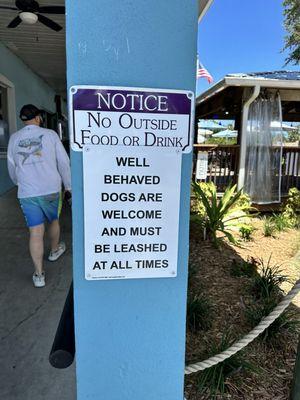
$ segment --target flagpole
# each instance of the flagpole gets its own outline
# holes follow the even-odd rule
[[[198,77],[199,61],[199,56],[197,53],[197,57],[196,72],[196,93],[195,95],[197,99],[198,93],[198,85],[199,81]]]

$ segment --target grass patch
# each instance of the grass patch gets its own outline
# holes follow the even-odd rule
[[[253,290],[256,300],[255,304],[249,306],[246,310],[246,317],[252,328],[258,325],[263,318],[269,315],[283,298],[283,291],[280,286],[285,282],[290,282],[287,276],[283,275],[279,265],[271,265],[271,258],[270,256],[266,264],[263,259],[259,259],[260,273],[253,280]],[[278,347],[284,345],[287,340],[287,335],[292,334],[299,331],[300,325],[299,317],[295,311],[288,309],[281,314],[260,336],[260,338],[268,343]]]
[[[293,227],[293,223],[291,219],[286,214],[282,213],[277,213],[279,214],[274,214],[270,217],[263,217],[263,232],[265,237],[274,237],[275,239],[276,233],[277,232],[283,232]]]
[[[291,228],[292,225],[288,218],[283,214],[281,213],[277,214],[273,214],[273,217],[272,215],[271,219],[275,227],[278,232],[282,232],[287,230]]]
[[[272,297],[277,298],[283,293],[280,285],[285,282],[290,282],[287,276],[283,275],[279,265],[271,265],[271,255],[266,264],[263,259],[259,259],[258,262],[260,266],[260,273],[254,278],[253,285],[253,292],[257,299],[263,298],[267,299]]]
[[[275,238],[276,227],[272,218],[268,217],[264,217],[263,220],[263,233],[265,237],[273,237]]]
[[[258,369],[252,364],[243,359],[243,357],[238,353],[225,361],[205,370],[199,374],[199,377],[197,383],[197,387],[200,394],[208,394],[210,399],[224,398],[225,394],[230,392],[231,385],[228,384],[228,379],[234,375],[246,370],[254,372],[258,372]],[[225,333],[218,344],[214,343],[212,344],[208,357],[215,355],[229,348],[233,341],[229,333]]]
[[[288,309],[287,308],[260,336],[261,339],[269,344],[273,345],[275,347],[285,344],[287,339],[287,335],[292,334],[299,332],[300,324],[298,312],[296,310]],[[249,307],[246,311],[246,317],[252,328],[258,325],[261,320],[272,312],[278,303],[275,299],[269,299],[260,304],[255,304]]]

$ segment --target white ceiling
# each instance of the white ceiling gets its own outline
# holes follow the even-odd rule
[[[4,10],[0,10],[0,41],[6,45],[9,49],[19,57],[35,72],[53,87],[59,94],[64,94],[66,89],[66,67],[65,44],[65,15],[53,15],[45,15],[64,27],[62,31],[58,32],[53,31],[42,24],[38,22],[33,25],[29,25],[22,23],[17,27],[13,29],[8,29],[7,26],[12,19],[16,17],[18,11]],[[204,13],[213,0],[199,0],[199,12],[200,16]],[[39,0],[39,5],[64,5],[64,0]],[[9,6],[15,6],[15,0],[0,0],[0,5]]]
[[[9,49],[19,57],[35,72],[53,87],[58,93],[65,94],[66,86],[65,35],[65,15],[44,14],[48,17],[64,27],[60,32],[56,32],[46,27],[42,24],[38,22],[33,25],[29,25],[22,23],[17,27],[13,29],[8,29],[7,26],[11,20],[17,16],[17,11],[5,10],[0,10],[0,41],[6,45]],[[64,5],[64,0],[38,0],[40,5]],[[0,0],[0,5],[11,6],[15,6],[15,0]]]

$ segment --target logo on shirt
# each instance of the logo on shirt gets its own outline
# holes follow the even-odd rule
[[[43,147],[42,142],[43,135],[41,135],[37,138],[32,138],[24,139],[19,141],[18,146],[25,149],[30,151],[24,152],[26,151],[21,151],[17,153],[23,157],[22,164],[23,165],[32,156],[42,157],[42,151]]]

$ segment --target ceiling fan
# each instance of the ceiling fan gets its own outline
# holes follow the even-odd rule
[[[54,31],[59,31],[63,28],[61,26],[49,18],[42,15],[43,13],[50,14],[65,14],[65,6],[40,6],[38,2],[34,0],[15,0],[15,7],[5,6],[0,5],[0,9],[9,10],[14,10],[19,12],[18,16],[11,21],[7,27],[8,28],[15,28],[22,22],[29,24],[33,24],[38,21]]]

